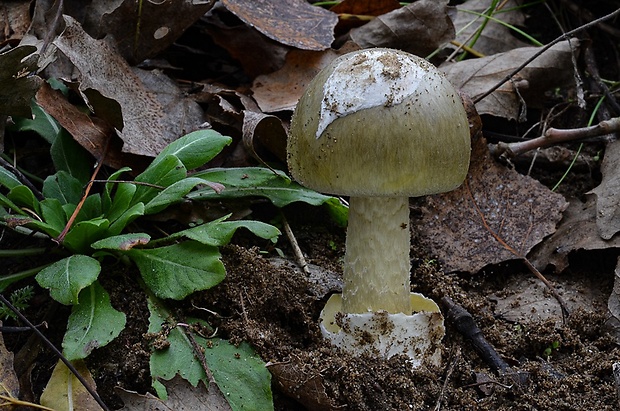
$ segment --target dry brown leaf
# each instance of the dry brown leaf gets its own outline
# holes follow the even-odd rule
[[[264,165],[264,160],[256,151],[256,144],[259,144],[267,149],[282,161],[286,162],[286,150],[287,132],[282,122],[278,117],[249,110],[244,111],[243,127],[242,131],[243,135],[242,139],[245,149]]]
[[[356,27],[366,24],[368,16],[379,16],[400,8],[401,4],[396,0],[343,0],[330,8],[330,11],[337,13],[339,17],[339,21],[336,29],[336,33],[343,34]]]
[[[304,365],[295,359],[284,363],[268,363],[267,367],[273,376],[274,382],[281,390],[284,394],[294,399],[304,406],[308,411],[329,411],[337,409],[331,402],[331,400],[325,391],[321,375],[316,373],[310,374],[304,370]]]
[[[0,333],[0,395],[15,398],[19,398],[20,390],[18,378],[14,369],[14,356],[12,352],[6,349],[2,333]],[[2,326],[2,322],[0,320],[0,327]]]
[[[489,20],[472,48],[485,55],[491,55],[530,45],[518,39],[509,28],[493,20]],[[456,41],[462,44],[470,45],[472,34],[478,30],[483,25],[485,20],[483,17],[467,12],[472,11],[479,13],[484,13],[490,6],[489,0],[470,0],[456,7],[458,11],[454,20],[454,24],[457,34]],[[515,0],[511,0],[501,2],[502,8],[495,13],[493,17],[506,23],[516,26],[522,26],[525,20],[525,16]]]
[[[420,0],[378,17],[361,27],[351,30],[350,38],[362,48],[379,47],[388,47],[398,49],[422,56],[426,56],[442,44],[453,39],[455,35],[454,27],[451,20],[448,16],[447,0]]]
[[[320,52],[316,52],[300,50],[291,50],[286,57],[286,62],[280,70],[269,74],[258,76],[253,83],[252,89],[254,98],[263,112],[269,113],[287,110],[293,110],[307,85],[318,72],[339,56],[358,48],[351,43],[347,43],[340,50],[336,51],[330,49]]]
[[[613,289],[608,300],[608,310],[609,316],[607,323],[615,340],[617,344],[620,343],[620,258],[618,261],[614,274],[614,284]]]
[[[485,266],[519,258],[499,242],[503,241],[521,256],[525,256],[536,244],[555,231],[556,226],[568,204],[561,195],[552,192],[537,181],[500,165],[490,156],[485,139],[475,139],[472,149],[472,160],[466,182],[456,190],[445,194],[427,197],[421,218],[417,225],[422,239],[430,247],[432,254],[438,256],[447,272],[461,271],[475,273]]]
[[[2,47],[8,42],[15,42],[21,40],[27,31],[31,23],[29,10],[30,6],[30,1],[20,0],[22,1],[5,1],[0,4],[0,33],[0,47]]]
[[[508,82],[475,105],[480,114],[488,114],[513,120],[520,118],[521,103],[520,96],[530,107],[540,107],[544,100],[544,92],[562,86],[570,86],[574,85],[570,44],[566,41],[555,45],[548,50],[513,77],[516,83]],[[467,60],[462,62],[445,64],[440,67],[446,74],[451,83],[470,96],[474,100],[494,86],[507,75],[541,49],[537,47],[526,47],[478,59]],[[518,95],[515,89],[515,84],[518,84]],[[576,48],[576,40],[571,40]]]
[[[122,113],[123,127],[118,133],[124,142],[123,152],[154,157],[167,145],[184,134],[197,129],[203,121],[202,112],[197,104],[181,97],[181,93],[171,80],[162,74],[130,68],[125,61],[105,41],[95,40],[86,34],[75,19],[65,15],[66,28],[63,33],[54,43],[71,61],[80,73],[80,90],[93,107],[96,115],[105,118],[113,124],[118,122],[103,115],[116,101]],[[100,104],[93,100],[93,95],[101,94],[105,101]]]
[[[215,1],[179,0],[140,1],[141,7],[137,7],[136,0],[124,0],[120,1],[95,1],[84,7],[82,0],[78,2],[84,16],[83,25],[85,31],[95,38],[101,38],[108,34],[114,36],[119,52],[124,58],[133,63],[138,63],[147,58],[154,56],[169,46],[192,24],[203,16],[212,6]]]
[[[336,14],[324,9],[310,5],[306,0],[221,0],[228,9],[248,25],[255,28],[268,37],[280,43],[301,49],[310,50],[323,50],[329,48],[334,40],[334,28],[338,20]]]
[[[613,238],[608,241],[601,239],[596,224],[596,206],[592,199],[585,204],[576,199],[572,199],[555,233],[533,250],[529,259],[538,269],[543,269],[549,264],[553,265],[556,272],[562,272],[568,265],[568,256],[570,252],[581,250],[602,250],[612,248],[620,248],[620,238]]]
[[[605,240],[611,239],[614,235],[620,231],[620,141],[615,141],[610,143],[606,146],[604,158],[601,165],[602,180],[599,186],[589,192],[596,195],[596,222],[600,236]]]
[[[121,410],[126,411],[192,411],[196,410],[213,411],[228,411],[232,410],[225,397],[219,389],[208,389],[203,385],[199,383],[197,387],[193,387],[188,381],[177,375],[170,380],[164,380],[162,381],[168,393],[168,399],[164,401],[149,393],[144,395],[118,388],[117,387],[116,391],[123,401],[125,405]]]

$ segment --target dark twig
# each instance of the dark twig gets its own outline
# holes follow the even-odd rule
[[[8,308],[16,314],[20,320],[33,330],[37,335],[54,353],[66,366],[69,369],[85,388],[93,398],[101,407],[105,411],[109,411],[109,409],[97,393],[87,382],[84,378],[71,363],[43,334],[39,329],[35,326],[0,293],[0,301],[5,304]]]
[[[515,75],[537,58],[540,56],[556,44],[572,35],[584,30],[597,25],[602,22],[610,19],[620,14],[620,8],[613,12],[593,21],[568,32],[555,39],[543,47],[536,53],[507,75],[494,86],[481,95],[474,99],[474,103],[477,103],[485,98],[511,79]]]

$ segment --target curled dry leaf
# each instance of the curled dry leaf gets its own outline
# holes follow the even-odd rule
[[[448,16],[447,0],[420,0],[378,17],[358,28],[351,30],[350,39],[362,48],[385,47],[399,49],[416,55],[425,56],[430,53],[442,44],[453,39],[456,34],[451,20]]]
[[[557,87],[574,85],[571,55],[571,46],[567,40],[553,46],[513,77],[514,82],[508,82],[475,105],[480,114],[488,114],[513,120],[519,118],[521,102],[520,96],[529,107],[540,107],[544,100],[544,92]],[[540,50],[538,47],[526,47],[478,59],[473,59],[441,66],[451,83],[469,95],[474,100],[501,81],[507,75]],[[577,41],[571,40],[573,47],[577,47]]]
[[[247,110],[245,109],[243,123],[243,143],[246,150],[253,155],[253,157],[265,165],[267,164],[256,151],[255,146],[256,142],[267,149],[282,161],[286,162],[286,149],[287,133],[281,120],[275,116]]]
[[[310,50],[323,50],[329,48],[334,40],[334,28],[338,20],[336,14],[319,7],[313,6],[304,0],[282,0],[278,1],[266,0],[222,0],[223,4],[240,19],[250,26],[255,28],[268,37],[280,43],[301,49]]]
[[[489,0],[470,0],[456,7],[458,11],[454,19],[454,25],[457,33],[456,42],[470,46],[478,52],[487,55],[491,55],[511,50],[517,48],[528,46],[528,44],[518,39],[509,28],[493,20],[489,20],[484,27],[478,38],[473,45],[471,43],[472,37],[481,27],[485,22],[485,18],[476,14],[468,12],[484,13],[490,6]],[[505,23],[516,26],[522,26],[525,20],[525,16],[515,0],[511,0],[501,2],[502,8],[493,13],[493,17]]]
[[[66,29],[54,43],[71,61],[80,73],[80,90],[85,98],[98,94],[105,98],[101,107],[93,107],[96,115],[99,111],[106,112],[112,102],[118,103],[122,114],[123,126],[118,132],[124,143],[123,152],[154,157],[166,146],[180,136],[196,129],[203,121],[202,112],[197,104],[184,98],[171,80],[161,73],[151,72],[131,68],[106,41],[95,40],[84,32],[78,22],[71,17],[65,15]],[[96,90],[95,94],[87,94],[89,90]]]
[[[590,194],[596,194],[596,222],[601,239],[610,240],[620,229],[620,141],[614,141],[606,145],[605,154],[601,167],[602,180],[599,186],[593,189]]]
[[[535,180],[499,165],[491,158],[484,138],[474,140],[470,168],[465,183],[457,189],[445,194],[427,197],[422,213],[422,217],[417,224],[422,240],[430,247],[432,254],[438,256],[447,272],[461,271],[473,273],[488,265],[516,259],[526,255],[533,247],[554,231],[556,226],[568,204],[561,195],[554,193]],[[510,251],[505,245],[511,247],[518,255]]]
[[[611,333],[615,339],[616,343],[620,343],[620,260],[619,258],[614,274],[614,284],[612,292],[608,300],[608,307],[609,317],[607,321],[607,325],[611,328]]]

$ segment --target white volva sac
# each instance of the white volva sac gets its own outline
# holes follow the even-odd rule
[[[439,362],[439,344],[444,333],[442,316],[435,302],[410,291],[410,255],[409,198],[453,190],[462,183],[467,173],[471,148],[467,115],[457,91],[436,68],[423,59],[400,51],[387,49],[369,49],[350,53],[338,58],[320,72],[308,85],[293,114],[287,148],[289,170],[295,179],[309,188],[332,194],[349,196],[349,215],[343,273],[343,294],[331,296],[321,316],[323,333],[334,344],[354,354],[373,352],[386,358],[400,353],[408,356],[412,365]]]

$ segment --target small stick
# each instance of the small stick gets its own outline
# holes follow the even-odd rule
[[[295,255],[296,261],[305,274],[309,275],[310,271],[308,265],[296,239],[288,222],[283,213],[281,213],[281,216],[284,230],[290,243],[292,248]]]

